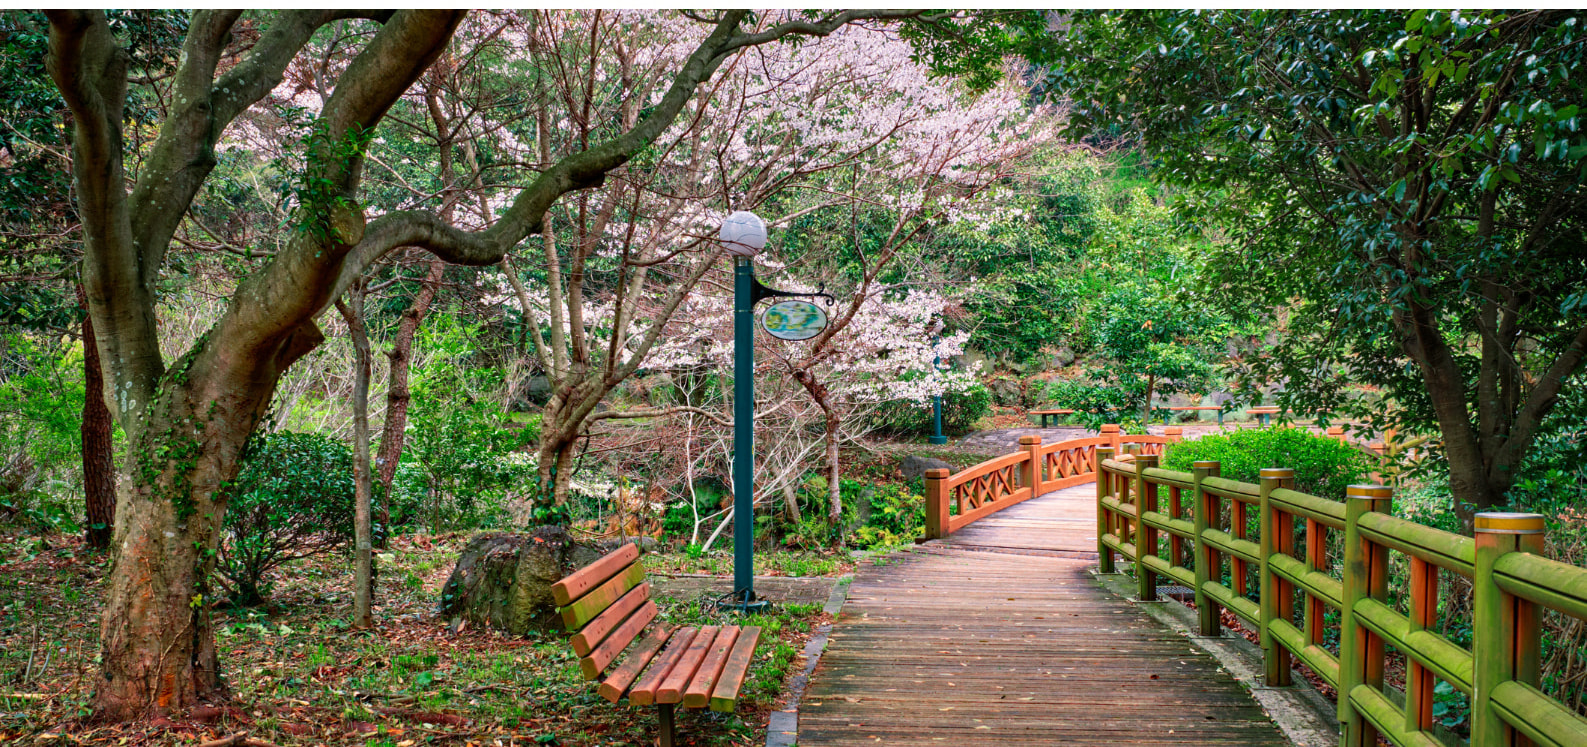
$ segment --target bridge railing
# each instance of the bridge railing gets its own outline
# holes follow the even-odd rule
[[[1168,427],[1163,435],[1130,435],[1122,433],[1118,425],[1103,425],[1099,436],[1043,444],[1040,436],[1022,436],[1019,441],[1019,451],[989,460],[957,473],[944,469],[928,470],[925,474],[926,500],[926,539],[942,538],[981,518],[1036,496],[1055,490],[1092,482],[1095,478],[1095,450],[1101,446],[1118,450],[1129,445],[1145,454],[1161,454],[1168,444],[1180,440],[1180,427]]]
[[[1192,589],[1202,635],[1220,635],[1220,608],[1229,611],[1259,632],[1269,686],[1289,685],[1292,659],[1298,659],[1335,690],[1344,746],[1368,747],[1380,734],[1396,745],[1442,745],[1434,709],[1439,681],[1471,697],[1471,745],[1587,745],[1587,720],[1540,690],[1541,620],[1545,609],[1587,620],[1587,570],[1543,558],[1543,518],[1535,514],[1479,514],[1472,539],[1391,516],[1392,490],[1380,485],[1352,485],[1344,503],[1294,491],[1292,469],[1267,469],[1256,485],[1220,478],[1218,462],[1197,462],[1189,473],[1159,469],[1156,454],[1123,455],[1111,445],[1094,447],[1100,571],[1113,573],[1116,553],[1132,562],[1140,599],[1155,599],[1159,577]],[[1469,578],[1473,589],[1470,647],[1438,633],[1439,574],[1445,572]],[[1408,557],[1408,600],[1402,613],[1389,599],[1390,553]],[[1405,658],[1404,692],[1384,683],[1390,648]],[[1330,539],[1342,535],[1343,552],[1337,563],[1329,553]],[[1339,619],[1337,649],[1329,644],[1330,617]]]

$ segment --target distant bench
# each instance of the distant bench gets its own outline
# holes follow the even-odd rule
[[[1157,409],[1166,409],[1172,411],[1205,411],[1209,410],[1217,412],[1217,422],[1220,426],[1223,424],[1224,410],[1221,406],[1171,406]]]
[[[1048,428],[1048,418],[1059,418],[1076,412],[1072,409],[1041,409],[1039,410],[1031,410],[1029,414],[1033,416],[1040,416],[1041,428]]]
[[[1272,416],[1280,413],[1282,408],[1275,406],[1262,406],[1258,407],[1247,408],[1246,412],[1251,415],[1256,415],[1260,420],[1262,427],[1268,427]]]

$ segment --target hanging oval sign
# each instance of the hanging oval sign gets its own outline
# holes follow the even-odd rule
[[[761,316],[761,325],[765,331],[777,338],[787,340],[807,340],[817,335],[829,324],[826,312],[815,304],[800,300],[789,300],[772,305]]]

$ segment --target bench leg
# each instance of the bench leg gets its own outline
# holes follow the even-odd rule
[[[673,747],[675,734],[674,713],[674,704],[658,704],[659,739],[660,747]]]

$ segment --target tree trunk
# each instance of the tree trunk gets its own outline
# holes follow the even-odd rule
[[[824,401],[822,409],[826,409],[826,422],[825,445],[828,474],[829,507],[828,514],[829,525],[836,526],[840,522],[843,507],[841,495],[838,432],[840,421],[835,412],[828,408]],[[838,537],[838,544],[842,544],[841,533]]]
[[[358,281],[347,293],[350,303],[337,302],[337,308],[347,322],[355,351],[355,369],[352,405],[354,418],[353,459],[355,490],[354,606],[352,620],[353,628],[365,629],[374,628],[372,613],[373,594],[371,500],[372,479],[370,467],[368,411],[368,395],[372,355],[365,327],[365,281]]]
[[[828,476],[828,523],[835,527],[841,519],[842,506],[841,489],[839,480],[840,465],[838,436],[841,424],[841,418],[831,402],[829,389],[816,379],[813,373],[807,368],[797,368],[791,374],[804,387],[824,413],[824,428],[825,454]],[[839,534],[839,543],[843,542]]]
[[[86,313],[87,305],[83,289],[80,285],[77,290],[79,301],[85,312],[82,331],[85,379],[85,395],[82,417],[81,433],[86,515],[85,542],[91,548],[100,550],[109,549],[114,530],[116,502],[116,490],[113,457],[113,421],[104,397],[104,380],[91,315]]]
[[[1143,427],[1151,422],[1152,404],[1155,387],[1155,376],[1149,375],[1148,378],[1142,423]]]
[[[101,628],[102,675],[96,696],[95,716],[101,720],[122,721],[186,709],[200,702],[225,698],[227,690],[219,672],[211,619],[213,570],[227,498],[217,488],[235,478],[244,445],[262,415],[284,363],[257,374],[215,375],[216,355],[210,348],[184,359],[165,377],[140,427],[132,430],[127,457],[121,469],[115,540],[116,562],[106,589]]]
[[[1513,474],[1495,475],[1490,471],[1493,456],[1482,449],[1467,406],[1465,378],[1436,324],[1425,309],[1413,306],[1410,310],[1396,313],[1394,320],[1400,329],[1402,349],[1417,364],[1438,422],[1449,467],[1451,492],[1456,513],[1469,531],[1476,513],[1487,510],[1501,502],[1513,479]]]
[[[791,523],[795,525],[802,523],[802,514],[799,506],[797,492],[797,485],[793,481],[789,481],[784,484],[782,489],[787,516]]]
[[[403,312],[389,357],[387,400],[381,441],[376,459],[381,499],[379,514],[381,531],[376,538],[378,545],[384,548],[391,532],[390,511],[391,494],[395,471],[399,463],[405,444],[405,431],[411,399],[410,379],[411,359],[413,340],[435,296],[446,264],[438,259],[432,258],[426,275],[410,306]]]

